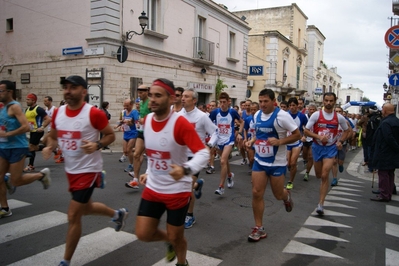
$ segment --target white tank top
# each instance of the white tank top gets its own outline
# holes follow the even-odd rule
[[[192,192],[192,176],[185,176],[178,181],[174,180],[169,174],[172,169],[169,165],[174,164],[181,166],[187,161],[187,156],[186,154],[187,146],[178,145],[174,137],[174,133],[176,121],[180,116],[180,115],[172,111],[171,114],[166,124],[162,130],[158,132],[154,131],[151,124],[154,116],[153,112],[147,115],[144,126],[144,137],[147,156],[147,172],[148,174],[146,186],[151,189],[159,193],[172,194],[183,192]]]
[[[86,103],[78,115],[74,117],[68,117],[66,114],[66,105],[59,107],[55,122],[57,133],[58,143],[65,158],[65,172],[73,174],[95,172],[102,172],[103,162],[101,152],[97,151],[91,154],[85,154],[81,148],[82,140],[86,140],[94,142],[99,139],[99,131],[91,125],[90,116],[90,110],[93,106]]]

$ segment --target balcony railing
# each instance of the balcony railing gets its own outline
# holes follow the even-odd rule
[[[399,1],[397,0],[392,0],[392,11],[395,15],[399,15]]]
[[[214,60],[214,50],[215,44],[203,38],[199,37],[194,37],[193,40],[193,58],[205,63],[208,62],[212,64],[213,64]]]

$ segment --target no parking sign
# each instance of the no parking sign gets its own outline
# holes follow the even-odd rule
[[[399,49],[399,25],[397,25],[392,27],[386,32],[385,37],[384,39],[387,46],[392,49]]]

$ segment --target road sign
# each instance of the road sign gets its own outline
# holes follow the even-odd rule
[[[104,53],[104,47],[96,47],[94,48],[90,48],[84,49],[84,54],[85,56],[94,55],[103,55]]]
[[[399,86],[399,74],[397,73],[393,74],[392,73],[390,77],[389,78],[389,84],[393,86]]]
[[[117,58],[120,63],[124,63],[127,59],[128,55],[128,51],[126,47],[122,45],[122,46],[119,47],[117,51]]]
[[[63,48],[62,51],[62,55],[72,55],[83,54],[83,47],[79,46],[81,47],[77,47]]]
[[[319,87],[315,88],[314,94],[315,93],[316,95],[320,95],[323,94],[323,89]]]
[[[399,49],[399,25],[397,25],[392,27],[386,32],[385,37],[384,39],[387,46],[392,49]]]

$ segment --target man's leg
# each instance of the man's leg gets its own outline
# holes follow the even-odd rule
[[[142,138],[138,137],[136,140],[134,153],[133,158],[134,177],[137,178],[139,178],[140,171],[141,165],[142,159],[141,161],[141,156],[143,155],[145,148],[144,144],[144,140]]]
[[[297,172],[297,161],[299,157],[301,149],[301,147],[294,147],[296,148],[292,148],[290,160],[290,178],[289,182],[293,183],[294,180]]]
[[[321,182],[320,189],[320,193],[319,204],[324,205],[324,201],[326,196],[328,192],[329,184],[329,174],[332,168],[334,162],[334,158],[324,158],[322,164]]]
[[[378,172],[379,185],[380,195],[379,197],[385,200],[389,200],[391,196],[393,189],[390,188],[390,180],[389,171],[391,170],[383,170],[379,169]]]
[[[9,170],[9,164],[7,160],[1,157],[0,158],[0,207],[4,208],[8,208],[7,195],[7,189],[6,184],[4,179],[5,175]]]
[[[263,171],[253,171],[252,174],[252,205],[254,218],[255,222],[255,226],[259,227],[263,226],[264,201],[264,194],[267,186],[268,178],[265,172]],[[284,182],[283,185],[284,187]]]
[[[219,187],[224,187],[227,175],[230,174],[229,169],[229,165],[228,158],[230,153],[231,153],[233,145],[225,145],[222,151],[219,151],[220,159],[221,171],[220,178],[220,182]]]
[[[179,226],[175,226],[168,223],[167,224],[167,232],[168,240],[172,245],[176,253],[177,259],[177,264],[186,264],[187,244],[186,238],[184,236],[184,225]]]
[[[115,216],[115,210],[106,206],[105,204],[98,202],[93,202],[90,200],[86,203],[81,203],[71,199],[68,211],[68,222],[69,222],[67,235],[66,246],[64,255],[64,259],[70,261],[75,251],[81,235],[81,227],[82,229],[81,219],[83,215],[98,215],[111,217],[111,218]]]

